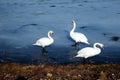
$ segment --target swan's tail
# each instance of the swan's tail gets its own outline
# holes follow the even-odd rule
[[[75,56],[74,57],[74,58],[81,57],[77,55]]]
[[[74,58],[80,57],[84,57],[84,54],[79,54],[73,57],[76,57]]]
[[[76,55],[76,56],[71,57],[70,59],[74,59],[80,57]]]
[[[37,45],[35,42],[33,45]]]
[[[84,42],[89,45],[91,44],[88,42]]]

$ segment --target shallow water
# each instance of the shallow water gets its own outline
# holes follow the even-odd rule
[[[32,1],[24,0],[19,1],[19,0],[14,1],[10,0],[4,1],[6,0],[1,0],[0,3],[0,57],[1,63],[4,59],[4,61],[13,62],[27,63],[40,64],[47,63],[64,64],[83,63],[85,59],[81,58],[73,58],[76,54],[77,51],[82,48],[87,46],[91,46],[96,42],[100,42],[104,44],[105,48],[103,49],[101,54],[94,57],[89,58],[86,62],[99,63],[120,63],[120,32],[120,11],[118,7],[120,7],[120,1],[116,0],[84,0],[54,0],[36,0]],[[77,24],[77,28],[76,31],[84,33],[88,38],[90,43],[90,45],[82,44],[80,43],[79,47],[77,48],[70,46],[75,43],[70,39],[69,34],[69,32],[72,28],[71,22],[74,18]],[[31,45],[38,39],[44,36],[47,36],[47,31],[48,31],[52,29],[55,33],[53,37],[55,41],[52,45],[46,48],[48,52],[44,57],[41,52],[41,47]]]

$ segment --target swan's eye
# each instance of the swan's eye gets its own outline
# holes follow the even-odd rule
[[[52,36],[54,33],[55,32],[51,32]]]
[[[73,20],[72,23],[73,25]]]

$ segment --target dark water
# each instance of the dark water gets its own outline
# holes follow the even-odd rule
[[[10,0],[4,1],[6,0],[0,0],[0,62],[6,61],[9,62],[27,63],[32,64],[42,64],[46,63],[59,64],[69,64],[90,63],[120,63],[120,15],[120,11],[118,7],[120,7],[120,1],[116,0],[101,0],[103,1],[97,0],[54,0],[36,0],[32,1],[26,0],[15,0],[17,1]],[[77,51],[84,47],[91,46],[96,42],[100,42],[102,43],[106,46],[105,47],[102,51],[102,53],[96,56],[89,58],[86,60],[82,58],[72,58],[76,55]],[[88,38],[90,45],[88,45],[80,43],[79,47],[76,48],[71,46],[71,45],[75,43],[70,39],[69,34],[69,33],[72,28],[71,22],[74,18],[77,24],[77,28],[76,31],[84,33]],[[53,37],[55,41],[51,46],[45,48],[48,52],[44,55],[42,55],[41,47],[31,45],[38,39],[42,37],[47,36],[47,32],[52,29],[55,33]]]
[[[74,57],[79,49],[81,49],[81,47],[77,48],[73,47],[70,45],[69,45],[65,47],[51,46],[46,48],[47,52],[43,56],[41,47],[35,46],[29,46],[25,48],[20,48],[16,49],[11,47],[10,48],[6,48],[5,50],[5,48],[0,51],[1,54],[0,55],[1,63],[2,61],[13,62],[23,63],[34,64],[72,64],[89,63],[97,63],[95,64],[102,63],[120,63],[120,58],[119,60],[120,54],[119,56],[120,50],[119,52],[120,47],[105,47],[103,51],[102,49],[102,53],[96,56],[89,58],[85,60],[84,58],[74,58]]]

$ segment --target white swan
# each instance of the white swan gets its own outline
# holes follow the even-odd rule
[[[51,31],[48,31],[48,37],[44,37],[37,40],[35,44],[32,45],[42,46],[41,47],[43,48],[43,52],[45,50],[44,47],[51,45],[54,41],[54,39],[50,36],[55,32]]]
[[[95,46],[100,46],[102,48],[105,46],[101,43],[94,43],[93,47],[87,47],[82,49],[78,51],[76,56],[74,57],[82,57],[86,58],[91,57],[97,55],[101,53],[101,49]]]
[[[76,42],[75,45],[76,46],[78,42],[82,42],[83,43],[89,44],[87,37],[83,34],[78,32],[74,32],[76,28],[76,24],[74,20],[72,20],[73,29],[70,31],[70,37]]]

